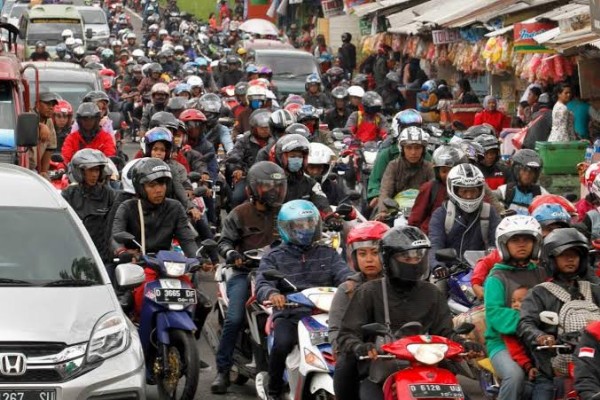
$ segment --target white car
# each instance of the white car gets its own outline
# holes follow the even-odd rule
[[[100,46],[105,47],[109,45],[110,29],[108,25],[106,14],[101,8],[93,6],[78,6],[77,8],[83,20],[84,26],[84,32],[91,28],[92,34],[91,39],[87,39],[87,46],[88,50],[93,50]]]

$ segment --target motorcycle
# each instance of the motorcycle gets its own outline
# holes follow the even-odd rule
[[[386,214],[384,220],[390,227],[396,227],[409,225],[407,218],[410,214],[419,191],[415,189],[408,189],[397,194],[393,199],[389,198],[384,199],[383,203],[386,208]]]
[[[337,288],[331,287],[323,287],[311,288],[300,291],[280,271],[270,270],[264,272],[264,277],[269,280],[276,280],[285,282],[293,292],[287,295],[286,307],[310,307],[313,311],[313,315],[302,318],[298,324],[298,344],[286,360],[286,374],[290,392],[290,398],[295,400],[308,399],[331,400],[335,398],[333,387],[333,374],[335,367],[335,361],[331,345],[328,340],[328,314]],[[259,398],[266,400],[267,396],[264,383],[268,376],[267,372],[260,372],[255,379],[256,388]],[[271,315],[268,320],[266,330],[269,334],[268,339],[268,345],[270,350],[274,340],[272,328],[272,309],[267,302],[262,308]]]
[[[48,177],[53,187],[60,191],[66,189],[69,185],[69,181],[67,171],[67,167],[61,154],[57,153],[51,155],[51,159],[49,165]]]
[[[147,254],[142,256],[144,268],[151,270],[155,274],[156,280],[148,280],[148,274],[145,284],[135,289],[142,291],[142,303],[136,305],[140,311],[137,323],[146,362],[146,371],[148,383],[157,385],[159,399],[193,400],[196,391],[200,370],[199,357],[195,337],[197,329],[193,319],[198,294],[187,274],[194,273],[201,267],[201,262],[195,258],[187,258],[178,251],[160,251],[153,255]],[[114,236],[115,240],[129,248],[133,245],[143,248],[130,233],[123,232]],[[205,240],[197,254],[203,255],[217,245],[213,240]],[[128,267],[127,263],[116,268]]]

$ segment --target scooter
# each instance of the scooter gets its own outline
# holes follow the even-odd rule
[[[298,344],[292,353],[286,358],[286,371],[290,392],[290,398],[295,400],[308,399],[331,400],[335,399],[333,387],[333,374],[335,367],[335,362],[331,345],[328,340],[328,314],[337,288],[331,287],[323,287],[311,288],[300,291],[279,271],[271,270],[264,272],[264,277],[269,280],[277,280],[285,282],[293,292],[287,295],[286,307],[310,307],[313,311],[313,315],[302,318],[298,324]],[[258,396],[263,400],[267,399],[264,382],[268,375],[265,371],[257,375],[255,382]],[[271,315],[266,327],[269,350],[272,346],[274,338],[271,326],[272,322],[272,308],[266,304],[262,306]]]
[[[197,328],[193,320],[194,311],[197,301],[197,292],[186,274],[197,272],[202,263],[196,258],[187,258],[178,251],[160,251],[154,255],[144,254],[142,263],[146,270],[146,283],[135,289],[134,293],[141,290],[142,304],[135,304],[140,311],[137,323],[146,362],[147,383],[157,384],[159,399],[193,400],[195,394],[200,373],[199,358],[195,336]],[[143,248],[130,233],[123,232],[114,236],[115,240],[129,248],[133,245]],[[199,254],[203,254],[216,244],[213,240],[203,241]],[[154,275],[156,280],[149,280]]]

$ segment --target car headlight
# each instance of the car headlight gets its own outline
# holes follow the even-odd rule
[[[87,355],[87,363],[109,358],[124,351],[128,347],[130,340],[130,331],[125,318],[121,315],[114,313],[109,313],[101,318],[96,325],[91,336],[89,343]]]
[[[165,271],[168,276],[173,277],[178,277],[184,275],[186,268],[186,263],[170,262],[166,261],[168,262],[164,262]]]
[[[443,360],[448,349],[447,344],[431,343],[429,344],[411,344],[407,345],[407,350],[414,356],[416,360],[424,364],[433,365],[438,363]]]

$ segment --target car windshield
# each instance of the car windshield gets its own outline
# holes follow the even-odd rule
[[[74,82],[65,82],[61,81],[51,82],[44,80],[43,75],[40,78],[40,92],[51,92],[59,94],[62,98],[70,103],[75,110],[81,103],[84,96],[89,92],[95,89],[91,83],[81,82],[76,83]],[[30,99],[33,105],[35,102],[34,95],[36,94],[32,90]]]
[[[89,246],[87,245],[74,222],[65,210],[38,209],[9,207],[0,209],[0,219],[4,228],[10,227],[10,235],[7,229],[0,242],[0,286],[21,282],[36,285],[43,285],[53,282],[65,280],[85,281],[95,285],[102,285],[103,281],[98,266],[95,262]]]
[[[316,73],[317,71],[316,63],[314,62],[312,57],[301,57],[268,55],[263,55],[261,54],[259,58],[257,54],[257,64],[263,66],[267,66],[271,68],[275,76],[304,77],[312,73]]]
[[[0,150],[11,149],[15,148],[15,139],[14,135],[15,123],[15,112],[11,84],[7,81],[0,81]]]
[[[36,42],[43,41],[49,46],[55,46],[62,42],[63,42],[62,33],[65,29],[70,29],[73,33],[74,38],[78,38],[83,39],[83,32],[80,21],[73,20],[73,23],[64,22],[58,23],[54,23],[46,22],[49,20],[41,20],[39,23],[34,20],[28,25],[27,32],[27,44],[30,46],[35,46]]]
[[[104,12],[100,9],[97,10],[99,11],[91,10],[79,10],[84,22],[84,24],[105,24],[106,22],[105,15],[104,17]]]

